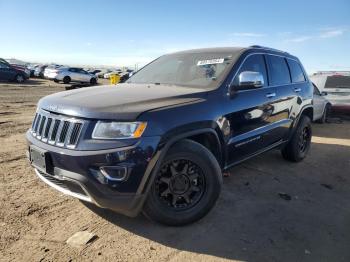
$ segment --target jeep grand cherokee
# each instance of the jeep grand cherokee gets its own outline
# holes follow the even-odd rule
[[[184,51],[162,56],[149,64],[132,76],[127,82],[116,86],[94,87],[57,93],[42,98],[39,102],[32,126],[26,135],[28,142],[28,155],[38,177],[51,186],[64,193],[129,216],[135,216],[142,211],[149,218],[168,225],[183,225],[200,219],[213,207],[220,193],[222,182],[222,172],[236,164],[273,148],[280,148],[284,158],[291,161],[301,161],[309,150],[312,133],[310,121],[313,117],[313,88],[298,58],[285,52],[258,46],[245,48],[212,48]]]

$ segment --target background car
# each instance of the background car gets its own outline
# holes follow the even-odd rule
[[[5,81],[15,81],[19,83],[21,83],[23,82],[29,78],[29,75],[22,69],[16,68],[18,67],[13,66],[6,62],[0,61],[0,80]]]
[[[48,65],[44,70],[43,75],[44,78],[51,78],[48,76],[52,73],[50,72],[55,72],[56,70],[57,69],[61,67],[62,67],[62,65],[54,64],[50,64],[52,65]]]
[[[97,74],[101,72],[101,70],[97,69],[93,69],[91,70],[87,70],[88,73],[96,75]]]
[[[32,65],[28,65],[27,67],[30,72],[30,77],[34,77],[34,73],[36,68],[40,66],[39,64],[30,64]]]
[[[91,83],[89,84],[94,85],[97,83],[97,76],[93,74],[91,74],[81,68],[71,67],[62,67],[55,69],[51,69],[45,73],[45,77],[46,77],[57,82],[63,81],[63,83],[67,84],[71,82]]]
[[[113,71],[109,69],[102,69],[104,70],[100,70],[102,71],[96,74],[98,78],[104,78],[104,75],[107,73],[109,73]]]
[[[44,70],[49,66],[47,65],[41,65],[37,67],[36,67],[34,71],[34,76],[37,77],[44,78]]]
[[[328,94],[325,92],[320,92],[316,85],[313,82],[314,92],[314,100],[313,108],[314,106],[313,121],[315,121],[320,123],[324,123],[326,122],[329,115],[330,114],[332,105],[331,104],[325,97]]]
[[[118,74],[118,75],[123,71],[119,70],[112,70],[114,71],[110,71],[104,74],[103,78],[105,79],[109,79],[112,74]]]
[[[18,69],[19,70],[23,72],[24,72],[25,76],[25,77],[27,80],[30,76],[30,70],[25,66],[12,63],[9,63],[7,60],[0,58],[0,63],[10,66],[12,68]]]
[[[310,80],[314,82],[321,92],[328,92],[326,97],[332,105],[332,110],[341,110],[350,111],[350,71],[323,71],[313,74],[315,75],[310,76]]]

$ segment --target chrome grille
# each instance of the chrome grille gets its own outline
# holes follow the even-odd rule
[[[36,113],[32,125],[31,132],[34,137],[43,142],[62,147],[75,148],[78,142],[84,123],[84,121],[79,119],[71,118],[65,116],[54,114],[45,111],[41,111]]]

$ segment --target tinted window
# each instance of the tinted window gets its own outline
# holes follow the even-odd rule
[[[333,76],[328,76],[325,84],[325,88],[350,88],[350,76],[335,75]]]
[[[293,84],[294,83],[303,82],[305,81],[305,77],[301,67],[299,63],[293,60],[289,59],[287,59],[290,70],[291,75]]]
[[[3,69],[7,69],[10,67],[8,65],[1,63],[0,64],[0,68]]]
[[[266,57],[268,58],[269,70],[270,85],[279,85],[291,83],[289,70],[287,64],[284,57],[269,55]]]
[[[264,85],[267,86],[267,77],[265,61],[263,55],[251,55],[253,56],[249,56],[244,62],[242,66],[236,76],[234,80],[234,85],[237,86],[238,86],[239,82],[239,74],[242,72],[247,71],[251,71],[258,72],[262,74],[264,78]]]

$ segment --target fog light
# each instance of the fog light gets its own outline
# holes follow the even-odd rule
[[[102,166],[104,167],[100,167],[100,172],[101,170],[102,175],[110,181],[123,181],[127,179],[128,171],[127,167],[121,166]]]

